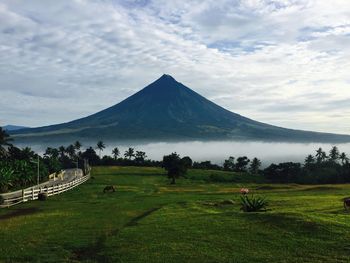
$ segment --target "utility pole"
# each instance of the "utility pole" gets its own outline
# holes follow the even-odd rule
[[[76,162],[74,161],[72,162],[76,164],[75,176],[77,176],[77,174],[79,166],[79,160],[78,158]]]
[[[88,159],[84,158],[84,165],[83,170],[84,176],[87,175],[87,160]]]
[[[37,161],[30,161],[33,163],[37,164],[37,184],[39,187],[40,175],[40,158],[39,160],[40,156],[38,154],[37,156]]]

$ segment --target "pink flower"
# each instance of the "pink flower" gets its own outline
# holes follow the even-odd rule
[[[249,189],[245,188],[241,188],[240,191],[241,194],[245,195],[249,193]]]

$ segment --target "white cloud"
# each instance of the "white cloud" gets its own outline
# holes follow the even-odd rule
[[[0,4],[0,110],[0,123],[7,123],[37,126],[67,121],[93,113],[120,101],[165,73],[171,74],[180,81],[223,106],[248,117],[280,126],[343,133],[350,133],[350,93],[349,89],[350,51],[349,45],[350,7],[346,1],[335,0],[331,4],[321,0],[272,0],[172,1],[159,0],[119,1],[78,0],[74,1],[6,0]]]

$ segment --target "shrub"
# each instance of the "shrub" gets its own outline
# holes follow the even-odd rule
[[[240,201],[241,203],[241,210],[243,210],[245,212],[253,212],[266,211],[266,206],[267,208],[268,203],[265,198],[266,197],[256,197],[252,196],[250,197],[247,195],[241,195]]]
[[[38,196],[38,200],[42,201],[46,201],[48,197],[48,194],[46,193],[39,193]]]
[[[110,185],[106,186],[103,190],[103,193],[110,192],[115,192],[116,191],[116,187],[112,185]]]

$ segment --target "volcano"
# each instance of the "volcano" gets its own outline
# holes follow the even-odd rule
[[[36,128],[24,129],[17,131],[12,131],[11,135],[18,141],[43,141],[48,142],[55,141],[92,140],[111,140],[116,141],[129,140],[154,141],[214,140],[253,140],[307,142],[350,142],[350,136],[288,129],[258,122],[227,110],[210,101],[179,82],[169,75],[164,75],[157,80],[133,95],[113,106],[92,115],[66,123]]]

